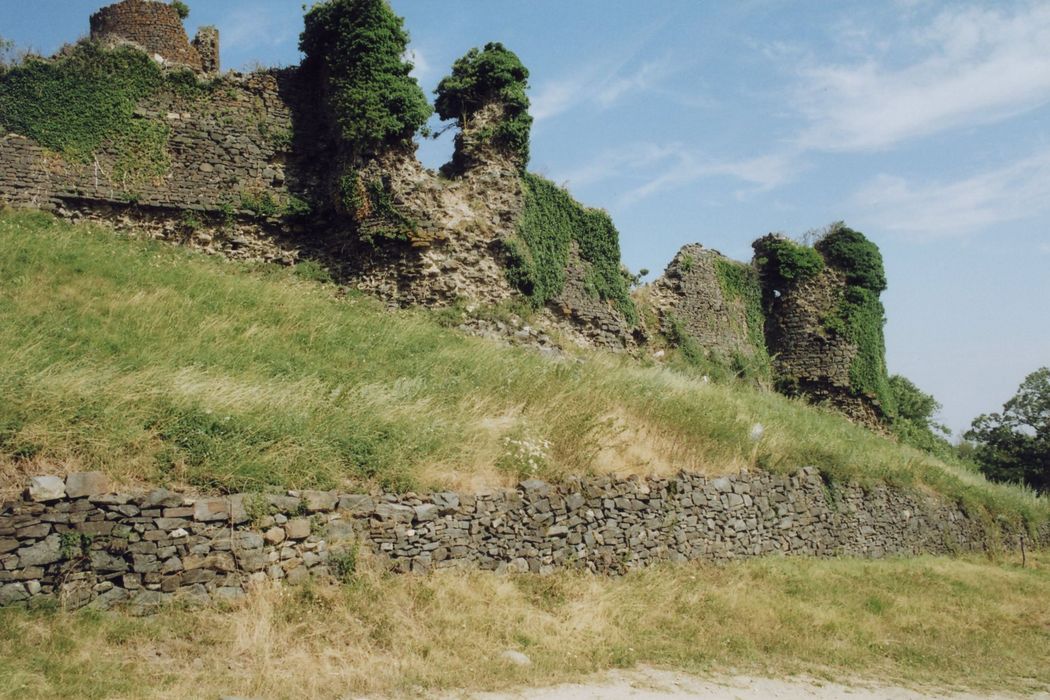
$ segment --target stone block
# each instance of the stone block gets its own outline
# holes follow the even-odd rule
[[[19,562],[20,567],[44,566],[59,561],[63,558],[61,540],[59,534],[53,534],[46,539],[31,546],[18,550]]]
[[[60,500],[66,497],[65,482],[61,478],[54,476],[38,476],[30,478],[30,484],[28,490],[28,496],[30,500],[40,503]]]
[[[201,522],[210,522],[224,520],[228,520],[230,516],[229,505],[227,499],[221,498],[199,499],[194,505],[194,520]]]
[[[436,520],[439,516],[439,506],[432,504],[422,504],[414,507],[414,520],[421,523]]]
[[[286,539],[286,534],[284,529],[280,527],[272,527],[264,533],[265,542],[271,545],[278,545]]]
[[[329,512],[335,509],[339,499],[335,491],[325,491],[307,490],[302,492],[302,498],[307,512],[311,513],[324,512]]]
[[[369,495],[352,494],[345,494],[340,497],[338,506],[339,510],[346,511],[354,515],[370,515],[373,511],[375,507],[374,501]]]
[[[67,476],[65,484],[66,493],[69,498],[91,497],[103,494],[109,491],[109,480],[105,475],[99,472],[81,472],[71,474]]]
[[[379,520],[385,522],[411,523],[415,517],[415,510],[411,507],[397,504],[383,503],[376,506],[374,513],[374,517]]]
[[[294,540],[299,540],[306,539],[311,533],[311,523],[309,519],[303,518],[296,518],[288,521],[284,526],[284,530],[288,538]]]

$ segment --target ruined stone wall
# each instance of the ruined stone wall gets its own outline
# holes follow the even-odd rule
[[[826,402],[857,422],[879,430],[883,424],[881,412],[869,397],[859,396],[853,387],[850,369],[860,349],[843,335],[827,331],[825,320],[836,313],[846,287],[845,275],[833,268],[827,267],[815,276],[787,286],[773,302],[767,316],[766,337],[779,389],[788,394],[802,394],[817,402]]]
[[[105,42],[130,42],[142,48],[152,56],[158,55],[168,62],[186,66],[199,72],[203,69],[202,58],[198,51],[189,41],[181,19],[175,9],[169,4],[152,0],[124,0],[118,3],[102,8],[90,17],[91,38]]]
[[[677,321],[685,332],[703,348],[725,359],[737,355],[753,357],[758,349],[751,341],[746,305],[742,299],[728,297],[720,281],[716,265],[721,261],[731,262],[720,253],[697,244],[690,244],[683,247],[667,267],[663,275],[650,285],[644,298],[657,314],[661,332],[672,336],[672,325]]]
[[[138,206],[216,212],[245,209],[245,205],[269,199],[282,207],[293,194],[306,197],[314,181],[308,169],[309,155],[292,156],[294,74],[274,70],[243,76],[231,75],[219,80],[205,97],[184,97],[174,93],[162,93],[139,104],[134,118],[160,123],[168,132],[166,150],[170,163],[161,174],[118,174],[124,154],[104,146],[92,163],[71,162],[25,137],[12,134],[0,135],[0,197],[11,203],[50,208],[85,201],[104,203],[132,203]]]
[[[220,50],[220,40],[218,28],[212,26],[201,26],[198,31],[193,41],[193,46],[200,56],[202,71],[206,73],[217,74],[221,71]]]
[[[273,579],[294,582],[335,576],[356,548],[370,553],[396,572],[419,572],[456,567],[502,571],[547,573],[563,566],[613,574],[662,561],[717,561],[769,555],[884,557],[925,553],[944,554],[1017,545],[1020,532],[993,532],[954,505],[920,493],[887,487],[828,487],[811,467],[789,477],[755,472],[717,479],[683,473],[672,479],[585,478],[554,485],[534,480],[523,482],[516,490],[477,494],[346,494],[318,491],[198,499],[162,490],[137,494],[112,494],[102,474],[34,478],[24,499],[0,507],[0,605],[41,597],[57,598],[68,606],[129,604],[133,612],[146,612],[166,600],[238,599],[251,584]],[[1031,546],[1050,546],[1050,527],[1044,526]]]

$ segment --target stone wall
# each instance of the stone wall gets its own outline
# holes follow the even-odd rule
[[[134,118],[159,122],[168,129],[167,149],[170,165],[162,175],[117,176],[122,154],[104,146],[91,164],[71,162],[25,137],[13,134],[0,135],[0,197],[12,203],[51,208],[77,202],[132,203],[138,206],[213,212],[244,209],[246,203],[269,200],[283,206],[294,195],[306,197],[316,178],[299,164],[309,162],[309,154],[292,158],[294,73],[286,71],[270,71],[245,75],[228,75],[216,83],[207,97],[184,97],[174,93],[163,93],[140,103]]]
[[[255,583],[273,579],[296,583],[311,577],[330,578],[347,569],[355,551],[367,551],[394,571],[423,573],[435,569],[463,567],[500,571],[548,573],[562,566],[613,574],[662,561],[714,561],[771,555],[884,557],[890,555],[939,554],[1017,546],[1019,533],[995,533],[953,504],[914,492],[886,487],[827,487],[815,469],[807,468],[790,477],[759,473],[713,478],[683,473],[672,479],[586,478],[555,485],[533,480],[524,482],[515,490],[475,494],[348,494],[314,491],[199,499],[161,490],[137,494],[111,494],[104,476],[95,473],[33,478],[23,500],[4,504],[0,510],[0,605],[42,597],[57,599],[69,607],[128,604],[133,612],[145,612],[168,600],[236,599]],[[1050,527],[1044,526],[1032,546],[1050,546]]]
[[[198,31],[193,41],[193,46],[200,56],[202,72],[216,74],[221,72],[220,49],[220,40],[218,28],[212,26],[201,26]]]
[[[661,332],[668,336],[672,335],[672,324],[676,322],[703,348],[723,358],[736,356],[753,357],[757,349],[749,338],[747,310],[742,299],[729,299],[721,284],[716,266],[722,261],[736,265],[720,253],[697,244],[683,246],[662,275],[646,289],[645,300],[657,314]]]
[[[181,19],[175,9],[169,4],[152,0],[123,0],[118,3],[102,8],[90,17],[91,39],[107,42],[129,42],[143,49],[152,56],[160,56],[167,62],[185,66],[200,72],[203,67],[202,58],[198,51],[189,41]],[[217,66],[217,53],[214,58]]]

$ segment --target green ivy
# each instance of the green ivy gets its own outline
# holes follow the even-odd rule
[[[73,162],[90,163],[98,152],[104,148],[116,153],[114,179],[123,179],[128,175],[159,175],[168,170],[167,144],[170,131],[166,124],[134,117],[134,109],[144,99],[162,90],[170,90],[183,95],[193,94],[207,90],[190,71],[164,72],[143,52],[127,47],[107,49],[94,42],[83,42],[56,59],[30,58],[0,74],[0,128],[29,137]]]
[[[744,305],[748,341],[754,351],[754,362],[746,363],[755,365],[754,373],[769,377],[771,369],[765,341],[765,315],[763,310],[762,293],[758,272],[755,267],[717,256],[715,260],[715,271],[723,294],[727,300],[738,300]]]
[[[315,5],[305,14],[305,27],[300,38],[300,49],[305,55],[302,69],[320,79],[322,91],[322,105],[339,138],[353,154],[408,140],[428,119],[432,110],[424,93],[410,73],[413,65],[404,58],[409,37],[403,26],[403,19],[394,14],[386,0],[329,0]]]
[[[454,63],[451,74],[441,80],[435,92],[437,99],[435,105],[437,113],[442,120],[456,119],[461,129],[471,116],[488,104],[498,102],[504,107],[504,118],[497,126],[478,134],[492,143],[513,153],[523,171],[529,160],[529,146],[532,118],[528,112],[530,103],[527,94],[529,73],[516,54],[497,42],[486,44],[482,50],[474,48]]]
[[[508,261],[507,276],[512,285],[528,297],[534,308],[540,308],[563,291],[571,246],[574,240],[579,247],[581,257],[588,267],[587,284],[598,298],[612,302],[631,324],[637,323],[637,311],[629,295],[627,280],[621,272],[619,234],[608,214],[601,210],[586,208],[574,200],[569,193],[540,176],[525,172],[522,177],[525,194],[525,207],[517,228],[516,237],[506,242]]]
[[[891,417],[897,412],[889,382],[885,359],[885,343],[883,329],[885,322],[885,312],[877,293],[858,285],[848,285],[844,292],[835,314],[826,321],[826,327],[833,332],[840,334],[857,346],[858,350],[849,370],[852,389],[857,393],[875,399],[886,416]]]
[[[815,249],[795,242],[781,236],[770,234],[754,242],[755,260],[764,288],[768,290],[781,290],[792,283],[799,282],[815,277],[824,269],[824,259]]]
[[[896,404],[886,368],[884,331],[885,312],[879,296],[887,287],[882,257],[878,247],[861,233],[847,227],[840,222],[832,226],[829,232],[815,244],[814,248],[823,258],[828,266],[842,273],[846,281],[846,287],[834,313],[825,319],[825,329],[844,337],[857,346],[858,352],[850,367],[851,386],[856,393],[875,399],[886,416],[892,418],[896,413]]]

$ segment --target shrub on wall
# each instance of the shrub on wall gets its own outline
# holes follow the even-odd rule
[[[770,234],[754,242],[755,261],[762,283],[763,288],[770,291],[783,289],[787,286],[814,277],[824,269],[824,261],[820,254],[814,249],[778,235]]]
[[[444,120],[456,119],[461,129],[471,117],[487,105],[498,102],[503,108],[503,120],[491,130],[490,140],[492,144],[511,153],[523,170],[529,161],[529,143],[532,119],[528,112],[529,104],[527,93],[529,73],[516,54],[496,42],[486,44],[483,49],[473,48],[454,63],[451,74],[442,79],[435,92],[437,99],[435,105],[437,114]]]
[[[188,5],[181,0],[172,0],[170,4],[182,20],[187,19],[190,13],[190,9]]]
[[[314,6],[306,13],[304,30],[300,38],[300,48],[305,55],[304,69],[318,73],[322,79],[323,105],[341,140],[356,154],[394,143],[406,141],[426,122],[432,110],[422,90],[410,73],[413,65],[404,58],[408,42],[402,19],[393,13],[386,0],[329,0]]]
[[[575,201],[569,193],[547,180],[534,174],[526,173],[522,175],[525,194],[525,207],[517,228],[516,237],[506,242],[508,257],[508,280],[527,297],[535,308],[541,307],[563,291],[572,242],[578,245],[581,258],[588,267],[587,284],[599,299],[610,301],[632,325],[637,321],[637,313],[628,291],[628,282],[621,270],[618,232],[607,212],[587,208]]]
[[[89,163],[103,147],[117,154],[115,180],[129,174],[160,174],[166,171],[169,163],[166,146],[169,130],[164,123],[134,117],[134,110],[140,101],[164,88],[187,94],[205,90],[190,71],[164,72],[143,52],[127,47],[107,49],[94,42],[83,42],[57,58],[50,60],[32,57],[0,74],[0,127],[31,138],[74,162]]]

